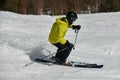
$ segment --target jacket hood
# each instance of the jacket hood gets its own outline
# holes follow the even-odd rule
[[[59,17],[61,18],[57,18],[56,21],[58,23],[66,24],[70,27],[73,25],[69,25],[68,20],[67,21],[66,17]]]
[[[69,26],[67,19],[64,17],[59,17],[61,18],[57,18],[56,21],[57,23],[61,23],[66,24]],[[63,20],[63,18],[64,18],[64,19]]]

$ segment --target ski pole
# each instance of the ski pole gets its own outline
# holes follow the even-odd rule
[[[65,48],[61,50],[50,54],[46,56],[39,58],[42,59],[43,59],[51,56],[55,54],[63,51],[69,48]],[[29,63],[24,66],[25,67],[26,67],[36,62],[34,61],[33,61]]]
[[[77,41],[78,33],[79,30],[75,29],[76,36],[74,41],[74,45],[73,49],[75,49],[75,45]]]
[[[41,59],[49,57],[55,54],[63,51],[69,48],[65,48],[61,50],[50,54],[41,58]]]

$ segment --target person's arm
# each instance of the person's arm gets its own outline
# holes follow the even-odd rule
[[[60,44],[64,44],[68,41],[65,39],[64,38],[66,32],[63,26],[65,25],[59,25],[58,30],[58,40],[57,38],[58,42],[62,43]]]

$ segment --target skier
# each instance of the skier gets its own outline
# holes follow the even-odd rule
[[[65,35],[69,27],[70,28],[77,30],[80,30],[81,26],[79,25],[72,25],[75,20],[76,22],[76,20],[78,17],[76,13],[71,11],[67,13],[66,16],[67,17],[61,17],[56,19],[56,21],[53,25],[50,32],[49,37],[49,39],[48,39],[50,43],[57,47],[58,48],[57,51],[56,56],[55,54],[54,59],[56,59],[56,63],[59,64],[66,64],[66,60],[68,57],[71,51],[74,46],[74,45],[64,38]]]

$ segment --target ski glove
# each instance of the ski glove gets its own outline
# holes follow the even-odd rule
[[[66,44],[70,50],[71,49],[74,47],[73,43],[71,43],[67,40]]]
[[[73,25],[72,28],[75,29],[80,30],[81,28],[81,26],[79,25]]]

